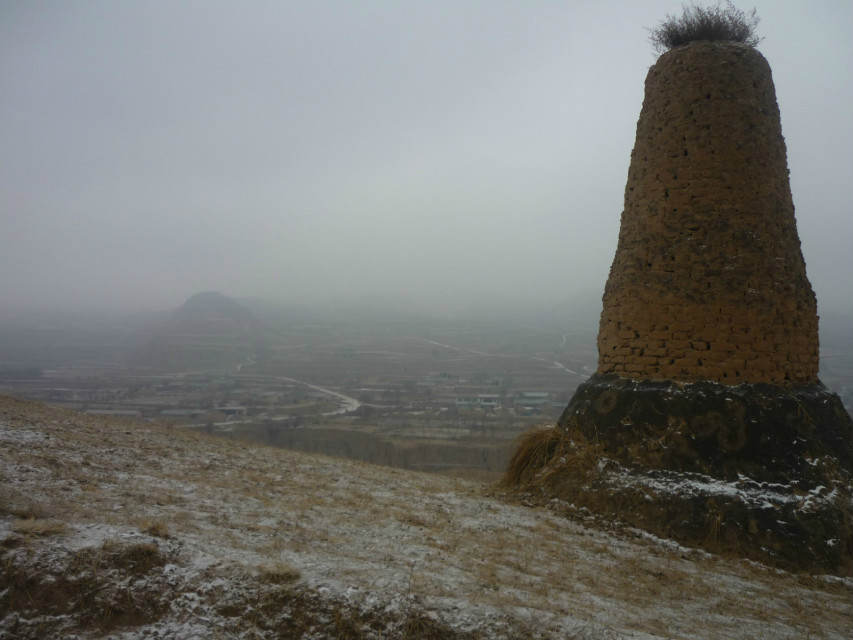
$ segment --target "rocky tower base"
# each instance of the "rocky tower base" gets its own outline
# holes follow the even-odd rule
[[[575,504],[685,544],[754,559],[788,569],[853,575],[853,423],[837,396],[819,383],[789,389],[769,384],[726,385],[710,382],[637,381],[598,373],[579,387],[559,421],[559,427],[571,435],[579,432],[595,451],[596,465],[570,497]],[[564,495],[566,487],[552,482],[551,491]],[[564,482],[578,482],[567,475]]]
[[[838,398],[818,380],[819,353],[816,302],[801,253],[788,176],[786,150],[770,66],[756,49],[732,42],[696,42],[664,53],[649,71],[628,174],[618,244],[605,290],[598,339],[598,373],[578,388],[559,422],[563,435],[550,451],[550,465],[537,476],[547,493],[680,542],[749,557],[793,569],[853,573],[853,424]]]

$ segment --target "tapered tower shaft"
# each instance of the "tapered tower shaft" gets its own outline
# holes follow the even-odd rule
[[[785,145],[770,67],[756,49],[736,43],[700,42],[666,52],[649,71],[627,181],[618,245],[604,294],[598,342],[600,374],[614,373],[625,378],[687,381],[706,380],[731,385],[746,382],[790,386],[818,382],[818,322],[815,297],[808,280],[798,236],[789,181]]]

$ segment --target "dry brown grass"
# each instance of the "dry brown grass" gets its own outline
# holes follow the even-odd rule
[[[0,628],[17,638],[104,637],[103,630],[119,626],[150,625],[139,634],[163,632],[157,620],[205,614],[211,620],[210,637],[363,638],[447,638],[451,640],[571,637],[577,626],[561,620],[575,616],[590,626],[577,637],[592,637],[601,624],[684,638],[695,624],[682,621],[699,615],[697,638],[738,637],[729,630],[740,624],[752,638],[758,622],[772,629],[765,637],[793,627],[787,612],[797,609],[796,624],[815,628],[815,637],[828,629],[849,628],[849,583],[839,584],[837,594],[822,583],[792,585],[792,577],[719,561],[721,577],[716,577],[714,562],[633,542],[545,510],[510,507],[485,495],[480,484],[256,447],[183,432],[161,433],[154,427],[125,429],[74,418],[70,426],[42,427],[53,436],[40,449],[29,445],[0,450],[0,459],[37,466],[36,453],[68,455],[67,469],[74,470],[79,454],[99,463],[90,480],[102,488],[96,495],[55,475],[19,474],[18,484],[0,488],[0,508],[10,524],[23,513],[68,522],[68,538],[10,536],[0,545],[0,610],[29,627]],[[565,468],[594,484],[601,454],[595,444],[552,428],[539,436],[516,478],[529,488],[562,482]],[[359,588],[355,595],[313,588],[331,578]],[[199,572],[196,547],[218,561]],[[718,611],[732,614],[724,624],[701,617]],[[459,611],[434,605],[459,600]],[[113,469],[121,469],[126,479],[117,483]],[[167,549],[169,571],[159,565]],[[88,550],[71,553],[83,541]],[[660,602],[672,603],[658,613]]]
[[[137,543],[125,545],[113,540],[107,540],[98,548],[86,548],[75,553],[70,564],[72,571],[98,570],[115,569],[131,575],[140,575],[146,573],[155,567],[165,565],[166,558],[157,545],[152,543]]]
[[[264,581],[273,584],[288,584],[296,581],[301,578],[301,573],[296,569],[286,563],[278,562],[260,566],[260,574]]]
[[[12,531],[22,536],[29,537],[43,537],[65,533],[67,530],[67,525],[59,520],[36,518],[27,518],[25,519],[20,519],[12,523],[11,527]]]
[[[48,505],[43,502],[36,502],[19,492],[4,486],[0,485],[0,516],[5,515],[10,515],[25,521],[29,519],[40,520],[47,519],[54,515],[53,511]]]
[[[566,448],[568,443],[564,433],[555,426],[549,426],[531,430],[519,436],[514,454],[511,458],[506,471],[499,484],[506,488],[517,488],[527,486],[541,474],[550,462]]]
[[[264,579],[248,581],[240,591],[224,594],[224,599],[217,599],[216,610],[223,619],[223,637],[255,637],[260,632],[259,637],[294,638],[327,638],[331,640],[361,640],[383,638],[390,640],[481,640],[480,635],[458,631],[432,618],[420,608],[408,608],[402,614],[389,611],[383,607],[360,609],[340,600],[322,598],[314,591],[301,584],[294,584],[291,574],[285,567],[284,572],[287,576],[284,582]]]
[[[146,520],[141,524],[140,529],[142,532],[159,538],[168,539],[170,536],[168,525],[164,522],[159,520],[155,521]]]
[[[2,559],[3,569],[0,573],[0,609],[5,613],[16,613],[36,619],[36,626],[27,625],[16,631],[18,638],[55,637],[56,627],[51,628],[51,616],[66,616],[69,623],[80,629],[109,630],[117,626],[142,624],[159,618],[169,605],[163,598],[163,586],[156,581],[130,590],[128,579],[144,576],[165,564],[166,557],[155,544],[137,544],[123,545],[115,541],[107,541],[99,547],[87,548],[64,556],[60,563],[40,564],[37,555],[32,557],[27,553],[8,552]],[[47,626],[42,630],[42,622]]]
[[[431,618],[422,612],[410,612],[407,617],[402,629],[401,636],[403,640],[444,640],[449,638],[462,637],[454,633],[445,625]]]
[[[555,482],[565,483],[569,479],[582,480],[596,469],[603,448],[597,443],[590,442],[577,428],[562,429],[555,426],[548,426],[526,432],[518,438],[516,448],[505,473],[498,486],[503,489],[518,491],[529,491],[553,486]]]

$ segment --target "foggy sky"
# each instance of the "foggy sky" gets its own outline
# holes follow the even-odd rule
[[[495,297],[544,306],[584,290],[602,291],[615,250],[626,177],[647,70],[656,60],[645,31],[670,13],[681,13],[681,0],[574,2],[504,0],[271,2],[50,2],[1,0],[0,5],[0,315],[30,308],[88,307],[102,310],[169,309],[201,289],[298,302],[357,296],[403,295],[427,305],[457,306]],[[759,9],[761,50],[772,67],[787,146],[793,196],[807,270],[822,311],[853,309],[853,3],[768,0],[740,6]]]

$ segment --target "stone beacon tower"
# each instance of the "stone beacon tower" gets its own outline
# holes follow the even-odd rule
[[[796,226],[781,124],[769,63],[752,47],[730,43],[700,42],[663,54],[648,75],[628,176],[618,246],[604,294],[599,337],[599,374],[611,373],[636,379],[705,380],[731,385],[743,382],[787,386],[818,382],[818,322],[815,297],[807,277]]]
[[[548,491],[592,511],[688,544],[753,558],[782,567],[850,574],[853,562],[853,423],[836,395],[820,384],[816,300],[808,280],[797,231],[780,119],[770,67],[755,47],[728,41],[697,41],[668,50],[649,71],[628,174],[618,245],[604,293],[598,340],[598,372],[578,388],[557,425],[596,460],[580,476],[577,468],[546,474]],[[574,458],[569,455],[551,459],[552,471]]]

